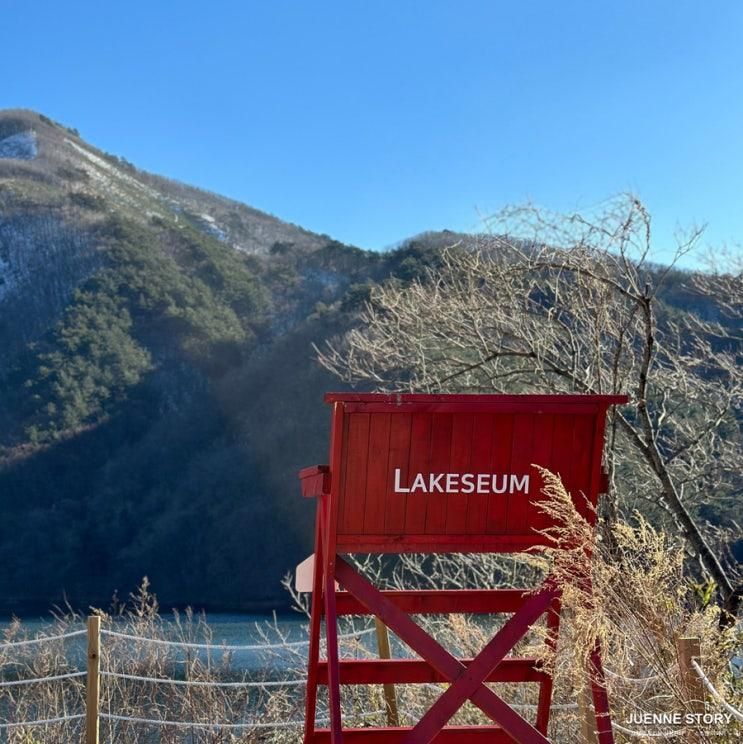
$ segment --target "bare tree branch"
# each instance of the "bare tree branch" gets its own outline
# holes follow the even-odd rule
[[[715,271],[684,276],[683,288],[699,312],[683,312],[665,303],[669,285],[680,280],[672,265],[699,241],[700,229],[681,239],[669,267],[652,264],[651,216],[637,198],[629,196],[606,203],[598,214],[560,216],[531,207],[506,209],[489,223],[495,234],[443,251],[440,266],[407,287],[392,282],[373,291],[358,328],[317,353],[322,364],[349,382],[371,382],[381,389],[427,391],[632,393],[632,402],[609,421],[608,463],[619,498],[627,505],[649,501],[671,515],[690,549],[716,583],[727,606],[735,610],[736,582],[730,565],[723,566],[705,536],[705,526],[696,514],[704,507],[723,515],[723,506],[740,492],[739,454],[743,399],[742,347],[743,285],[742,275]]]

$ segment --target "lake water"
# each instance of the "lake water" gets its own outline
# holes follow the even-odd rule
[[[260,627],[265,632],[279,632],[287,635],[289,640],[300,640],[306,636],[307,619],[299,614],[284,614],[280,615],[260,614],[222,614],[217,613],[204,615],[206,622],[214,632],[214,644],[243,645],[259,642],[261,636]],[[35,617],[21,618],[22,626],[28,630],[31,636],[40,631],[48,631],[54,624],[53,620]],[[163,615],[161,619],[164,627],[174,624],[171,616]],[[10,622],[10,618],[1,618],[0,623],[0,631],[6,629]],[[194,617],[194,625],[198,618]],[[86,627],[81,623],[80,628]],[[180,619],[184,620],[183,613]]]
[[[166,615],[161,618],[161,637],[214,646],[252,646],[261,647],[230,651],[230,667],[233,672],[248,672],[262,670],[277,672],[291,667],[297,668],[307,653],[308,619],[298,614],[270,615],[248,614],[215,614],[206,614],[203,618],[211,631],[211,639],[202,633],[196,617],[190,627],[181,614],[182,628],[178,627],[172,618]],[[80,669],[85,669],[86,649],[86,636],[80,636],[65,641],[65,657]],[[21,622],[30,639],[40,634],[58,635],[59,631],[52,620],[40,618],[23,618]],[[178,654],[198,654],[201,658],[219,660],[225,652],[216,647],[212,650],[178,649]],[[109,630],[125,633],[131,633],[122,619],[104,627]],[[368,628],[369,624],[359,620],[354,626],[340,627],[342,633]],[[368,631],[359,636],[362,643],[372,649],[375,639]],[[66,632],[85,629],[85,622],[81,621],[79,625],[70,626]],[[4,618],[0,623],[0,632],[8,628],[9,620]],[[100,640],[103,645],[107,639],[104,634]],[[135,653],[132,640],[132,658]],[[285,648],[280,647],[284,643],[290,644]]]

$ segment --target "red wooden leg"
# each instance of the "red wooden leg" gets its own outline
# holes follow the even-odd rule
[[[541,681],[537,712],[536,723],[536,727],[542,734],[547,735],[552,697],[553,687],[553,679],[551,675]],[[553,606],[549,610],[546,621],[548,633],[546,644],[549,650],[553,652],[556,647],[559,630],[561,608],[559,599],[553,602]]]
[[[324,583],[325,612],[327,647],[328,673],[328,687],[331,729],[331,744],[342,744],[342,723],[340,701],[340,677],[335,588],[335,580],[332,561],[329,561],[325,570]]]
[[[304,740],[305,744],[310,744],[315,730],[317,691],[317,675],[319,658],[320,632],[323,603],[322,597],[323,577],[323,555],[321,533],[321,511],[318,504],[316,518],[315,541],[316,550],[314,561],[309,640],[308,669],[305,698],[305,727]]]
[[[614,744],[614,740],[610,714],[608,696],[606,688],[599,644],[598,640],[591,655],[591,686],[596,718],[596,725],[598,740],[598,744]]]
[[[594,706],[598,744],[614,744],[614,740],[609,703],[601,657],[601,650],[599,641],[597,640],[591,653],[589,668],[592,695]],[[592,583],[590,575],[585,578],[587,593],[592,593]]]

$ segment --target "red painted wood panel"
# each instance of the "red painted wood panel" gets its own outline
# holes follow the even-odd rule
[[[349,533],[363,533],[368,452],[370,420],[370,414],[358,413],[346,417],[348,421],[347,439],[344,443],[345,477],[343,485],[344,497],[340,502],[340,508],[338,532]]]
[[[481,463],[481,466],[487,468],[486,472],[492,472],[491,462],[492,458],[492,444],[494,432],[494,415],[487,413],[474,415],[471,458],[473,463]],[[488,509],[488,498],[487,494],[476,493],[468,494],[466,532],[470,534],[480,534],[486,532]]]
[[[469,543],[473,551],[502,550],[509,544],[516,550],[544,541],[534,531],[547,525],[535,503],[541,499],[541,479],[533,464],[538,464],[560,474],[571,493],[584,492],[595,503],[599,473],[595,473],[602,443],[595,441],[607,405],[603,397],[587,396],[540,396],[530,404],[530,395],[519,399],[518,407],[511,396],[499,407],[500,396],[485,396],[484,410],[456,395],[457,401],[448,404],[446,396],[425,396],[426,400],[417,407],[414,396],[403,396],[400,404],[384,396],[381,404],[376,397],[351,400],[343,405],[342,454],[338,466],[340,485],[333,498],[338,500],[337,545],[352,552],[361,548],[383,552],[423,550],[460,550]],[[506,541],[490,539],[502,535]]]
[[[408,464],[408,475],[410,479],[416,472],[430,472],[431,450],[431,439],[432,419],[431,415],[423,413],[413,413],[412,418],[411,431],[410,452]],[[428,499],[426,494],[412,492],[407,494],[404,533],[408,535],[421,534],[425,532],[425,524],[426,508]]]
[[[519,491],[507,494],[507,527],[506,531],[510,534],[523,534],[530,531],[528,524],[528,516],[530,509],[529,498],[535,483],[535,474],[531,466],[534,460],[533,453],[536,419],[535,414],[516,414],[514,418],[513,436],[510,468],[506,472],[510,473],[511,477],[521,478],[528,474],[530,483],[529,494]]]
[[[334,463],[330,469],[331,489],[334,481],[337,481],[337,490],[333,492],[336,493],[338,514],[337,520],[339,531],[345,531],[345,523],[344,519],[346,496],[348,490],[346,485],[348,468],[346,455],[349,444],[349,416],[342,414],[339,418],[342,423],[339,427],[341,432],[331,431],[331,461],[333,457],[333,450],[340,451],[340,461]]]
[[[491,449],[490,463],[491,473],[509,473],[511,466],[511,457],[514,426],[514,417],[510,414],[494,416],[494,428]],[[508,498],[506,494],[498,494],[490,493],[488,497],[488,506],[486,524],[486,534],[501,534],[506,532],[506,525],[508,510]]]
[[[544,415],[535,417],[535,429],[531,455],[531,464],[540,466],[549,469],[551,465],[554,439],[554,426],[555,416],[551,414]],[[544,528],[547,524],[546,518],[542,513],[537,505],[545,497],[542,493],[543,481],[535,467],[531,469],[533,481],[529,496],[528,523],[529,528],[533,531]]]
[[[393,473],[399,468],[401,480],[408,482],[408,465],[410,450],[412,416],[408,413],[397,413],[391,416],[390,425],[390,445],[388,471],[386,488],[387,498],[384,529],[385,534],[403,534],[405,527],[405,521],[407,494],[394,492],[394,479],[389,478],[389,473]]]
[[[593,449],[595,420],[582,417],[574,419],[573,451],[573,469],[571,473],[571,493],[580,513],[592,522],[596,515],[588,507],[586,499],[596,502],[596,494],[591,495]]]
[[[371,415],[370,420],[367,470],[366,475],[363,532],[367,534],[378,534],[384,532],[385,507],[388,500],[390,483],[388,465],[390,442],[390,422],[391,414],[383,414]]]
[[[553,443],[549,469],[561,478],[568,490],[572,481],[573,434],[576,417],[560,415],[555,417],[553,432]],[[550,524],[537,513],[534,518],[536,526],[540,528],[546,527]]]
[[[553,448],[551,462],[551,470],[565,481],[570,480],[572,468],[572,445],[575,417],[562,415],[556,417],[553,435]]]
[[[552,429],[552,437],[551,450],[547,459],[544,464],[547,469],[560,476],[564,481],[571,478],[572,472],[573,431],[576,417],[563,415],[554,417]],[[534,530],[543,529],[551,524],[538,508],[534,507],[531,521]],[[540,492],[535,494],[535,500],[540,501],[546,497]]]
[[[445,474],[451,471],[450,464],[452,441],[453,413],[432,414],[431,443],[431,459],[429,469],[431,474]],[[452,497],[442,493],[428,493],[426,497],[426,503],[425,534],[445,534],[447,508]]]
[[[474,452],[474,414],[464,413],[453,416],[451,443],[450,472],[463,473],[470,473],[472,469],[471,465],[477,464],[478,468],[483,466],[471,458]],[[448,495],[446,522],[444,532],[448,534],[462,534],[467,532],[467,523],[468,507],[471,494],[460,492]]]

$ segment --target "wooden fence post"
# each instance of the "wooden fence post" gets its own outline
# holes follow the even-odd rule
[[[399,726],[399,721],[396,697],[396,693],[394,684],[388,683],[383,685],[388,726]],[[375,616],[375,623],[376,633],[379,655],[380,659],[391,659],[390,653],[389,636],[387,627],[379,618]]]
[[[597,744],[597,736],[596,731],[597,727],[597,723],[591,699],[591,690],[590,681],[581,688],[579,693],[578,702],[581,737],[582,744]]]
[[[701,655],[700,638],[683,637],[677,639],[676,644],[681,683],[688,703],[694,713],[705,713],[705,690],[702,680],[692,666],[691,661],[694,660],[701,665]]]
[[[100,689],[100,616],[88,616],[87,633],[88,642],[87,661],[86,700],[86,744],[99,744],[99,711]]]

